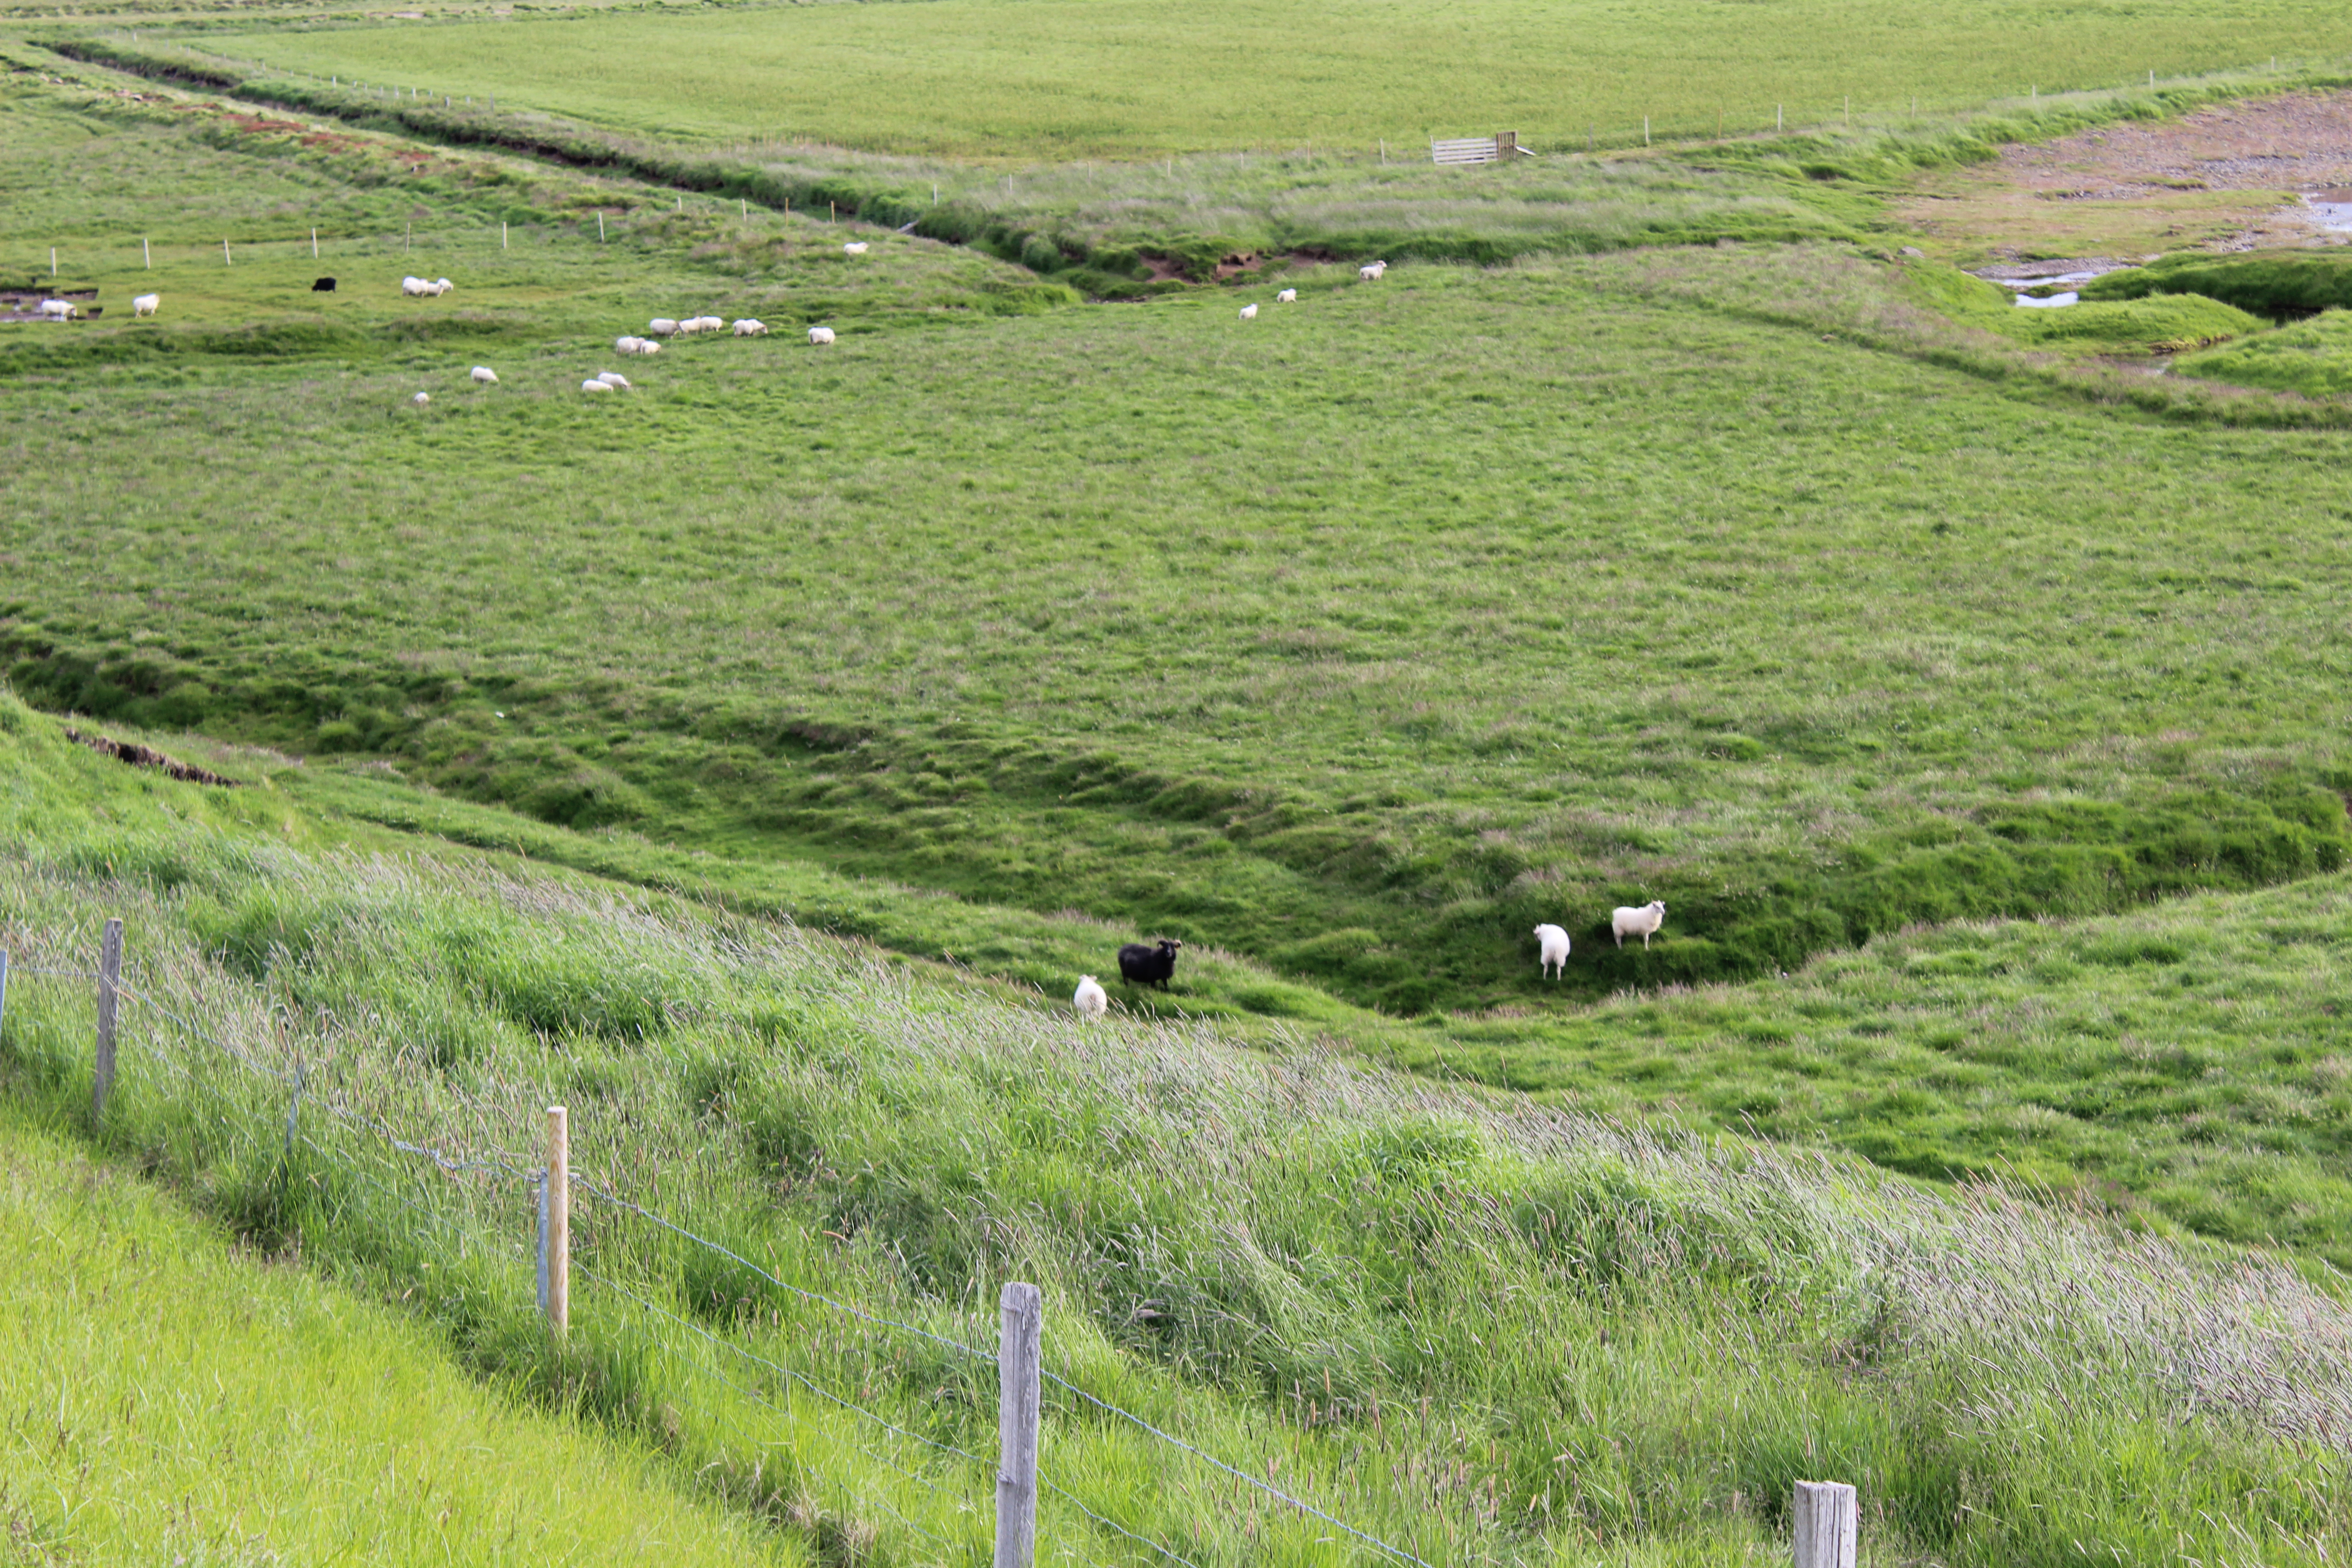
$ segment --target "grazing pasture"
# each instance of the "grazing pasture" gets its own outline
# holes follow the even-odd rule
[[[1799,125],[1843,117],[1932,115],[2039,92],[2116,87],[2221,68],[2327,58],[2352,47],[2352,18],[2314,0],[1997,2],[1957,10],[1921,3],[1801,1],[1761,27],[1746,9],[1669,0],[1621,7],[1586,0],[1492,0],[1472,11],[1421,0],[1222,0],[1178,8],[1122,0],[937,0],[921,7],[803,6],[677,15],[647,12],[206,35],[204,47],[289,69],[556,112],[640,136],[723,146],[755,138],[806,139],[877,151],[1001,159],[1138,158],[1182,152],[1332,148],[1372,155],[1383,137],[1399,161],[1426,161],[1426,139],[1513,129],[1540,153],[1582,146],[1591,127],[1637,145],[1644,115],[1658,136],[1772,130],[1778,105]]]

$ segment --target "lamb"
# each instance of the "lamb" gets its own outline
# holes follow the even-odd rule
[[[1661,928],[1666,907],[1663,901],[1654,901],[1643,907],[1619,907],[1612,911],[1612,930],[1618,946],[1622,948],[1624,936],[1636,933],[1642,937],[1644,949],[1648,949],[1650,937]]]
[[[635,354],[643,352],[647,341],[632,335],[625,335],[615,340],[614,346],[616,352],[625,354]]]
[[[450,291],[455,288],[453,282],[446,277],[438,279],[432,286],[436,295],[444,294]]]
[[[1568,932],[1559,925],[1546,923],[1534,927],[1534,934],[1538,941],[1540,949],[1540,963],[1547,978],[1559,980],[1570,955],[1571,944]]]
[[[1383,276],[1388,264],[1382,259],[1360,267],[1360,279],[1363,281],[1377,281]]]
[[[413,276],[405,276],[401,281],[401,289],[404,297],[418,297],[433,292],[433,286],[425,280]]]
[[[73,320],[78,313],[76,308],[71,301],[53,299],[40,301],[37,307],[37,313],[42,319],[63,321]]]
[[[1259,308],[1255,302],[1242,308],[1239,313],[1240,319],[1244,321],[1255,320]]]
[[[1107,993],[1092,974],[1081,975],[1073,998],[1074,1006],[1082,1018],[1091,1021],[1101,1018],[1107,1011],[1108,1002]]]
[[[131,302],[135,318],[155,315],[160,310],[160,293],[149,293],[135,297]]]
[[[621,373],[611,371],[600,372],[596,379],[617,390],[633,390],[633,384]]]
[[[1123,979],[1129,984],[1157,984],[1165,991],[1172,975],[1177,953],[1183,944],[1176,939],[1160,939],[1156,944],[1132,943],[1124,945],[1118,950],[1118,959]]]
[[[1297,292],[1295,288],[1281,289],[1276,296],[1277,303],[1293,303],[1297,301]]]
[[[844,254],[850,257],[857,257],[865,255],[869,247],[866,242],[850,242],[843,244]]]
[[[610,394],[614,389],[612,384],[601,379],[584,380],[581,384],[581,390],[584,393],[598,393]]]
[[[672,336],[682,337],[696,335],[704,330],[701,317],[691,317],[677,321]]]
[[[808,331],[808,340],[812,345],[828,345],[835,342],[835,334],[832,328],[821,326],[813,326]]]
[[[681,325],[677,320],[665,318],[654,318],[649,323],[648,331],[656,338],[673,336],[678,333]]]
[[[411,401],[414,405],[421,407],[428,404],[430,400],[428,392],[420,391],[415,395]]]
[[[733,336],[741,337],[767,335],[768,330],[764,323],[755,319],[740,319],[732,323]]]
[[[640,339],[638,342],[637,353],[644,356],[651,356],[662,353],[662,344],[648,339]]]
[[[494,370],[486,366],[478,365],[471,368],[470,376],[472,381],[479,384],[497,384],[499,379]]]
[[[312,292],[335,292],[337,288],[337,280],[331,277],[322,277],[315,279],[311,287]]]

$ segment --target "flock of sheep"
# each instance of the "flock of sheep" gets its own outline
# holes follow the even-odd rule
[[[729,331],[737,338],[767,336],[768,325],[753,317],[729,321],[716,314],[683,318],[656,317],[649,321],[646,335],[625,334],[614,340],[614,351],[623,355],[649,356],[662,353],[663,341]],[[580,384],[583,395],[603,395],[633,389],[633,384],[617,371],[604,371]],[[449,279],[428,280],[405,277],[401,283],[404,295],[437,297],[455,287]],[[498,385],[499,378],[491,367],[477,365],[470,370],[470,379],[478,385]],[[836,335],[831,327],[815,326],[808,329],[808,340],[814,346],[835,343]],[[430,393],[420,391],[410,399],[412,405],[422,407],[431,404]],[[860,241],[844,247],[850,255],[863,254],[866,245]]]
[[[1129,943],[1117,952],[1122,979],[1130,984],[1168,986],[1182,942],[1174,939],[1161,939],[1153,944]],[[1621,950],[1627,936],[1640,936],[1645,950],[1664,921],[1667,907],[1659,900],[1642,907],[1622,906],[1612,910],[1612,927],[1616,944]],[[1568,931],[1559,925],[1546,922],[1533,929],[1539,947],[1539,963],[1544,977],[1556,981],[1561,977],[1572,946]],[[1095,975],[1083,974],[1071,999],[1079,1017],[1092,1022],[1108,1013],[1108,995]]]
[[[1383,258],[1359,267],[1360,280],[1366,282],[1377,281],[1383,277],[1389,264]],[[1286,304],[1297,302],[1297,290],[1294,288],[1281,289],[1276,296],[1276,303]],[[1251,321],[1256,318],[1259,309],[1258,303],[1253,302],[1241,308],[1239,314],[1241,321]]]

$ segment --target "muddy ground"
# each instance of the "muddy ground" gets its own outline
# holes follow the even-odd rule
[[[2352,222],[2352,209],[2339,216],[2316,209],[2304,197],[2352,199],[2352,91],[2297,93],[2218,106],[2171,121],[2116,125],[2038,145],[2011,145],[1994,163],[1931,174],[1900,207],[1937,254],[1974,269],[2023,275],[2137,262],[2192,247],[2221,252],[2267,247],[2352,243],[2352,228],[2330,230],[2327,221]]]

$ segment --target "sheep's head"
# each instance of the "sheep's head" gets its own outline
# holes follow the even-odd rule
[[[1158,945],[1159,950],[1163,952],[1172,953],[1181,949],[1183,944],[1179,939],[1159,939]]]

